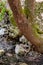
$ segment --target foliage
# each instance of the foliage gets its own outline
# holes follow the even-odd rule
[[[0,21],[4,18],[5,10],[6,12],[5,3],[1,2],[0,2]]]
[[[16,23],[13,17],[12,11],[9,9],[8,9],[5,7],[6,3],[7,2],[2,2],[1,0],[0,5],[0,23],[3,19],[6,11],[7,11],[9,15],[10,22],[15,26],[16,26]]]
[[[16,21],[14,19],[13,14],[11,10],[8,10],[10,22],[14,25],[12,26],[17,26]]]
[[[34,27],[40,37],[41,34],[43,34],[43,30],[40,30],[43,29],[43,26],[42,26],[43,20],[42,20],[41,13],[43,13],[43,2],[40,3],[36,3],[36,5],[35,5],[35,16],[36,16],[36,18],[38,17],[38,19],[35,20],[35,24]],[[42,28],[40,29],[41,26]],[[38,19],[40,19],[38,20]],[[36,23],[36,22],[38,22]],[[40,23],[41,22],[41,23]]]
[[[35,9],[35,15],[39,15],[41,11],[42,13],[43,11],[43,2],[39,3],[36,3],[35,6],[36,6]]]

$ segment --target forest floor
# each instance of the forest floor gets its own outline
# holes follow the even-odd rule
[[[35,46],[34,46],[28,41],[26,39],[23,35],[18,35],[14,30],[12,33],[12,29],[17,31],[18,33],[17,27],[14,27],[10,24],[12,23],[5,23],[4,20],[1,22],[0,23],[0,65],[43,65],[43,54],[39,53],[35,50]]]

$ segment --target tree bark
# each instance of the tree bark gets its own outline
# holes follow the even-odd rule
[[[37,38],[34,34],[33,27],[32,29],[32,24],[30,22],[33,20],[28,21],[30,20],[27,20],[25,16],[21,13],[20,14],[19,7],[22,7],[20,6],[22,5],[18,6],[19,4],[19,0],[8,0],[10,6],[12,11],[13,11],[13,14],[17,24],[20,30],[29,41],[36,46],[36,48],[39,52],[43,53],[43,40],[39,38]]]

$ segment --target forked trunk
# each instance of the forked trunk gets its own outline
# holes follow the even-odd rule
[[[13,11],[13,14],[17,24],[20,30],[29,41],[36,46],[36,50],[37,48],[39,52],[43,53],[43,39],[41,39],[35,36],[34,33],[31,22],[33,21],[31,20],[27,20],[25,16],[19,11],[19,7],[20,9],[21,5],[19,5],[19,0],[8,0],[10,6],[12,11]],[[33,3],[33,2],[32,1],[32,3]],[[31,9],[32,9],[32,8],[31,7]]]

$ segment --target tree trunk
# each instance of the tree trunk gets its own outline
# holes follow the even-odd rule
[[[21,7],[21,5],[19,5],[19,0],[8,0],[9,4],[13,12],[14,17],[20,30],[29,41],[36,46],[36,48],[39,52],[43,53],[43,39],[41,39],[37,37],[34,34],[33,28],[32,28],[32,24],[30,22],[33,20],[27,20],[26,17],[22,13],[20,13],[20,11],[19,11],[19,7]],[[19,5],[19,6],[18,5]],[[32,8],[31,9],[32,9]]]

